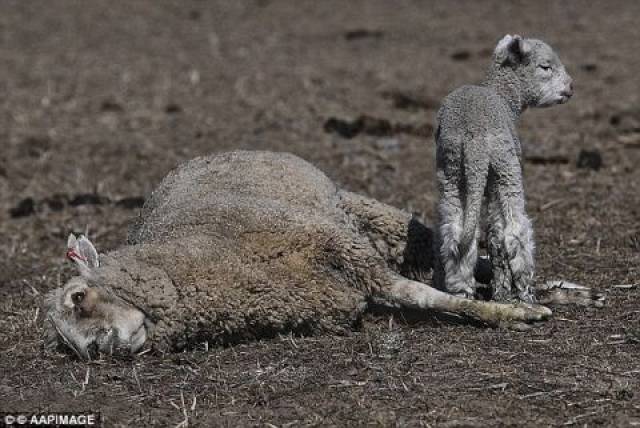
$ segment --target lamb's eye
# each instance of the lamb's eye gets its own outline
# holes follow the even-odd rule
[[[552,67],[549,65],[541,64],[539,65],[538,66],[538,67],[546,71],[551,70]]]

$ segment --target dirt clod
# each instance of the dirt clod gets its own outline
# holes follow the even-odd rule
[[[580,151],[577,160],[577,168],[586,169],[590,169],[596,171],[600,170],[603,165],[602,155],[599,150],[584,150],[584,149]]]
[[[365,39],[381,39],[384,35],[383,31],[376,30],[358,29],[357,29],[346,32],[344,35],[345,39],[350,41],[354,40]]]
[[[386,91],[382,93],[383,98],[391,99],[394,107],[398,109],[411,111],[428,110],[434,110],[438,108],[439,102],[433,99],[423,96],[417,96],[410,93],[399,91]]]
[[[468,51],[464,50],[459,51],[454,52],[451,54],[451,58],[455,61],[466,61],[470,59],[472,54]]]
[[[33,198],[29,197],[22,200],[14,207],[9,210],[11,217],[16,218],[29,216],[35,213],[35,203]]]

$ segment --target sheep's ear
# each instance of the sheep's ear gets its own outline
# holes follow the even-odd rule
[[[86,275],[90,273],[92,269],[99,267],[99,259],[98,254],[94,246],[85,236],[81,235],[77,237],[71,233],[68,239],[66,256],[76,264],[82,274]]]
[[[495,49],[494,54],[497,61],[502,65],[515,65],[523,62],[525,58],[529,53],[531,49],[530,43],[519,35],[505,35],[498,43]]]

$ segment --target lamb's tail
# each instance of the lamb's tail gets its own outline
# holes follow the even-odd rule
[[[464,170],[463,175],[465,183],[463,228],[460,239],[460,254],[465,254],[472,245],[476,237],[476,233],[481,211],[483,197],[487,181],[489,162],[487,156],[470,156],[465,152],[463,152],[463,166]]]

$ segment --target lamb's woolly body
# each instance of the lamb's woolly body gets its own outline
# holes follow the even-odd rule
[[[388,263],[416,277],[425,277],[430,270],[431,232],[404,212],[364,197],[340,190],[319,170],[296,156],[263,152],[236,152],[192,160],[170,173],[146,203],[139,219],[130,232],[128,246],[102,257],[102,264],[93,282],[109,288],[142,309],[155,324],[150,336],[158,348],[180,348],[190,343],[203,342],[223,343],[269,336],[288,331],[304,333],[343,332],[357,322],[366,305],[367,296],[376,295],[379,288],[388,286]],[[414,237],[407,246],[409,227]],[[369,230],[359,233],[366,223]]]
[[[553,105],[568,100],[572,93],[571,80],[557,56],[548,45],[536,39],[523,39],[519,36],[507,36],[498,43],[485,81],[480,85],[464,86],[454,91],[444,99],[438,115],[436,167],[440,193],[438,234],[435,243],[437,256],[434,283],[452,293],[473,297],[475,292],[474,270],[477,259],[477,238],[483,198],[487,199],[489,250],[493,271],[492,288],[495,300],[513,300],[533,301],[532,286],[534,267],[534,244],[531,224],[525,212],[525,202],[520,161],[522,148],[516,129],[516,124],[522,112],[529,107]]]

